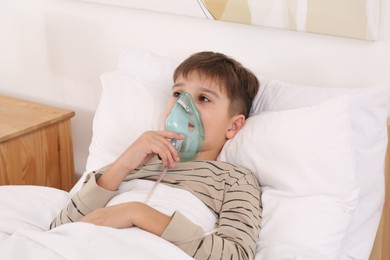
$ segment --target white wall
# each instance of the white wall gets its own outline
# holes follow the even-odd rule
[[[76,110],[76,116],[73,120],[74,153],[77,173],[81,174],[84,170],[91,136],[93,114],[99,100],[101,89],[99,77],[102,72],[115,70],[117,59],[123,49],[148,49],[162,55],[167,55],[181,59],[195,51],[208,49],[224,52],[233,56],[255,71],[267,76],[297,83],[339,87],[363,86],[378,83],[390,86],[390,78],[388,74],[390,58],[390,4],[385,0],[383,10],[387,14],[381,42],[372,42],[318,35],[206,20],[95,4],[72,0],[1,0],[0,5],[0,94],[7,94]]]

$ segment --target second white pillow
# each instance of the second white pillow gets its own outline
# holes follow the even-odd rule
[[[256,173],[263,187],[262,203],[263,201],[262,227],[258,244],[258,253],[276,245],[295,245],[320,254],[332,259],[337,259],[343,239],[351,220],[351,213],[356,206],[359,190],[355,174],[355,154],[347,102],[347,98],[343,96],[314,106],[298,109],[275,112],[269,112],[252,116],[244,127],[235,138],[227,142],[220,155],[221,160],[248,167],[252,172]],[[284,252],[291,256],[291,252]]]

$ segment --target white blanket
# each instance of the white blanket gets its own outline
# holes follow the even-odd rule
[[[192,259],[176,246],[165,240],[137,228],[119,229],[97,226],[85,223],[76,223],[66,224],[49,231],[48,227],[53,218],[66,206],[70,198],[70,194],[60,190],[51,188],[34,186],[0,186],[0,259],[69,259],[73,260],[86,259]],[[214,227],[215,218],[204,204],[189,192],[160,184],[151,198],[149,205],[167,214],[171,214],[174,210],[178,210],[207,231]],[[255,259],[260,260],[322,260],[326,258],[307,248],[301,248],[294,245],[279,243],[280,244],[266,246],[257,252]],[[112,205],[128,201],[144,201],[154,182],[138,180],[136,181],[122,184],[120,188],[121,194],[113,198],[108,204]]]
[[[119,229],[97,226],[85,223],[74,223],[63,225],[48,232],[48,228],[51,221],[67,204],[70,197],[69,193],[56,189],[33,186],[1,186],[0,191],[0,259],[7,259],[133,259],[192,259],[180,249],[166,240],[137,228]],[[214,228],[215,219],[209,210],[203,203],[190,193],[186,191],[160,184],[153,195],[149,204],[168,214],[178,210],[200,225],[206,230]],[[111,205],[128,201],[144,201],[154,182],[138,180],[123,184],[120,188],[121,194],[108,203]]]
[[[85,223],[73,223],[61,226],[53,230],[46,232],[40,230],[28,229],[20,229],[15,233],[4,240],[0,245],[0,252],[1,259],[70,259],[74,260],[83,259],[193,259],[176,246],[161,238],[136,228],[124,229],[121,230],[107,227],[103,227]]]

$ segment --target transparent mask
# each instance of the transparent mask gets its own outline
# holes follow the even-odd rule
[[[170,141],[178,152],[181,161],[189,161],[195,159],[201,148],[204,140],[204,129],[199,110],[198,110],[194,101],[190,94],[186,92],[182,92],[179,96],[170,113],[166,121],[166,130],[184,135],[185,136],[185,140],[178,140],[174,139]]]

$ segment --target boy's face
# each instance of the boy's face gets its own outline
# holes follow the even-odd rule
[[[181,92],[188,92],[193,98],[201,115],[201,118],[204,126],[205,138],[201,151],[196,159],[203,160],[215,160],[227,139],[228,138],[226,134],[231,126],[232,117],[229,112],[229,106],[230,102],[225,92],[223,87],[221,87],[215,82],[204,77],[200,77],[196,71],[194,72],[190,72],[186,78],[179,76],[176,80],[172,89],[172,95],[168,103],[167,110],[167,115],[171,110]]]

